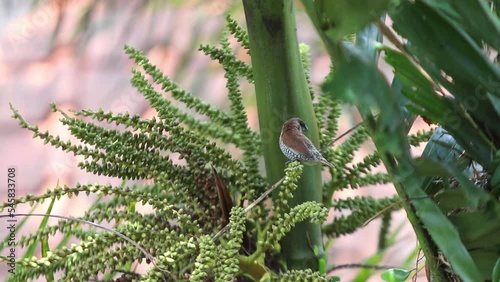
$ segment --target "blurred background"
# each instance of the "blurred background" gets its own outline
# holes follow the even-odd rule
[[[161,1],[157,0],[105,1],[87,0],[79,1],[53,0],[23,1],[5,0],[0,2],[0,176],[2,190],[6,188],[7,170],[10,166],[16,168],[17,195],[40,194],[59,185],[73,186],[77,183],[105,183],[120,184],[121,180],[89,174],[77,167],[78,159],[34,138],[13,119],[9,103],[30,123],[59,136],[64,140],[73,140],[66,128],[59,122],[59,114],[51,112],[50,103],[54,103],[64,110],[89,108],[117,112],[127,112],[148,118],[154,115],[147,102],[129,83],[133,64],[123,52],[123,46],[129,45],[143,51],[158,68],[184,88],[209,103],[223,109],[229,109],[223,69],[197,50],[200,44],[217,45],[225,26],[225,14],[229,12],[244,26],[244,14],[240,1],[216,0]],[[363,263],[376,253],[380,220],[374,220],[365,228],[352,235],[335,238],[329,248],[329,265]],[[395,213],[392,228],[396,244],[385,253],[382,261],[382,265],[414,267],[416,262],[416,240],[403,211]],[[297,2],[297,24],[299,41],[311,46],[312,61],[311,76],[316,90],[329,70],[329,58],[299,2]],[[81,194],[78,198],[60,198],[51,213],[69,216],[81,216],[96,198]],[[334,197],[353,197],[359,194],[377,197],[395,194],[391,185],[338,192]],[[251,127],[258,131],[258,124],[253,85],[241,84]],[[354,126],[359,120],[357,113],[346,105],[341,121],[339,134]],[[331,273],[351,282],[359,272],[359,268],[344,268]],[[21,231],[21,235],[37,229],[40,219],[32,218]],[[250,62],[247,52],[233,44],[240,59]],[[358,160],[363,159],[363,153],[374,151],[370,143],[359,153]],[[7,268],[3,263],[0,267],[0,281],[5,276]],[[16,209],[16,213],[29,212],[29,206]],[[6,202],[6,192],[0,191],[0,202]],[[35,209],[42,214],[47,208],[48,203]],[[0,226],[0,238],[4,238],[8,231]],[[381,281],[380,275],[374,275],[367,281]],[[393,75],[380,63],[389,78]],[[412,131],[423,128],[421,122]],[[5,219],[0,219],[1,226],[6,225]],[[18,257],[22,256],[22,250],[18,250]]]

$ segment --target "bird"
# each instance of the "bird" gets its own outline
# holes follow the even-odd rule
[[[304,122],[299,118],[295,117],[287,120],[283,125],[279,140],[279,147],[285,156],[292,161],[298,160],[299,161],[306,165],[315,165],[319,164],[326,165],[333,168],[333,165],[324,158],[321,153],[304,133],[308,131],[308,128]]]

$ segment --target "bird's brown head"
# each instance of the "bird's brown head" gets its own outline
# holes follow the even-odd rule
[[[308,130],[308,128],[306,124],[299,118],[291,118],[285,122],[283,126],[283,132],[292,132],[296,131],[301,132],[307,132]]]

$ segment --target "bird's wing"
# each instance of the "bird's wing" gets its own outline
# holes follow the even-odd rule
[[[304,141],[305,146],[308,148],[309,156],[317,158],[321,157],[322,159],[322,156],[318,149],[313,145],[312,141],[305,136],[304,135],[305,140]]]
[[[315,149],[314,145],[312,143],[303,133],[300,134],[294,138],[289,138],[288,135],[283,135],[283,142],[293,150],[298,153],[306,157],[307,158],[312,158],[314,157],[312,153]]]

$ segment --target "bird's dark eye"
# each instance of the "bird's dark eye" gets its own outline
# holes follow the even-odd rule
[[[301,120],[299,123],[300,123],[301,128],[303,132],[307,132],[308,130],[308,128],[305,123]]]

